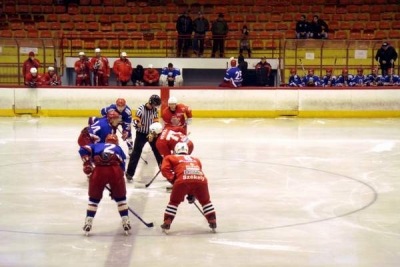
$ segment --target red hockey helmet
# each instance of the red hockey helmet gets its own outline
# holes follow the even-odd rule
[[[357,70],[358,74],[359,72],[363,73],[363,69],[362,68],[358,68]]]
[[[119,107],[122,107],[126,106],[126,100],[122,98],[118,98],[116,101],[116,105]]]
[[[290,74],[296,74],[296,69],[292,68],[290,71]]]
[[[236,67],[237,61],[234,59],[233,58],[230,62],[231,67]]]
[[[308,74],[314,74],[314,69],[312,68],[308,70]]]
[[[331,73],[332,73],[333,69],[332,71],[332,68],[327,68],[326,70],[327,74],[328,72]]]
[[[342,72],[342,74],[348,74],[348,70],[347,69],[343,69]]]
[[[108,134],[106,137],[105,142],[108,143],[109,143],[117,145],[119,144],[118,136],[115,134]]]
[[[114,110],[110,110],[107,114],[107,118],[109,122],[110,122],[115,119],[118,119],[119,121],[119,114]]]

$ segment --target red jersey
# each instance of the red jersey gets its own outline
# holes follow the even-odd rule
[[[30,73],[28,73],[25,78],[25,85],[26,85],[31,88],[33,88],[40,87],[42,84],[42,76],[38,74],[35,76],[34,76]]]
[[[42,79],[42,81],[43,85],[48,86],[60,86],[61,84],[61,80],[59,76],[54,73],[52,74],[54,75],[50,75],[48,71],[47,73],[45,73]]]
[[[191,154],[193,150],[193,145],[192,141],[190,141],[188,137],[181,132],[175,131],[174,130],[165,128],[162,132],[158,138],[156,142],[156,146],[159,153],[165,158],[166,156],[171,155],[173,150],[174,150],[176,144],[180,142],[187,143],[189,150],[189,154]]]
[[[113,71],[117,78],[117,81],[128,82],[131,78],[132,71],[133,71],[131,63],[127,58],[124,62],[124,60],[119,59],[115,61],[113,67]]]
[[[99,58],[95,57],[94,56],[91,60],[91,64],[93,67],[94,73],[97,74],[101,75],[102,74],[106,75],[108,78],[110,75],[110,68],[108,59],[105,57],[100,56]]]
[[[180,103],[176,105],[176,109],[173,113],[168,106],[162,111],[162,115],[161,115],[164,122],[164,126],[167,128],[170,127],[174,127],[178,126],[182,127],[186,126],[186,119],[188,118],[192,118],[192,113],[191,109],[187,106],[181,103]]]
[[[77,75],[77,78],[85,78],[90,77],[90,71],[92,68],[90,61],[86,60],[77,60],[74,65],[74,69]]]
[[[157,70],[153,69],[146,69],[144,72],[143,80],[148,83],[154,83],[159,81],[159,74]]]
[[[40,64],[39,60],[35,59],[28,58],[23,64],[23,70],[22,70],[24,78],[26,78],[28,73],[30,73],[30,69],[33,67],[34,67],[39,71]]]
[[[162,163],[161,170],[162,175],[175,185],[183,183],[200,183],[207,184],[207,179],[202,171],[202,165],[199,159],[196,158],[189,155],[169,155],[163,159]]]

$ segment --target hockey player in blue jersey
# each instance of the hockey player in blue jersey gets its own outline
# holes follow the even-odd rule
[[[335,85],[336,86],[340,87],[344,87],[351,86],[351,84],[350,84],[353,78],[353,75],[349,74],[347,69],[343,69],[342,72],[342,73],[338,78]]]
[[[367,80],[367,79],[366,75],[363,74],[363,70],[362,68],[358,68],[357,71],[357,75],[355,75],[350,83],[351,86],[361,87],[366,86]]]
[[[288,85],[290,87],[301,87],[303,86],[301,80],[300,76],[297,75],[296,70],[294,68],[290,70],[290,75]]]
[[[225,76],[222,82],[219,86],[222,87],[229,87],[233,88],[240,87],[242,86],[243,77],[242,79],[242,71],[237,67],[237,63],[235,59],[231,59],[230,64],[231,67],[227,69]]]
[[[78,139],[78,145],[82,146],[94,143],[104,143],[105,139],[108,134],[115,134],[117,128],[119,124],[120,120],[119,114],[116,111],[112,110],[108,112],[106,117],[96,118],[93,124],[83,130],[82,130],[81,134]]]
[[[398,85],[400,84],[399,76],[394,74],[393,68],[389,68],[387,71],[387,75],[384,78],[383,82],[385,86],[389,86]]]
[[[320,82],[321,82],[319,77],[316,75],[314,75],[314,69],[309,69],[307,75],[303,77],[302,81],[302,85],[304,86],[311,87],[319,86],[321,85]]]
[[[371,74],[367,75],[367,79],[366,84],[368,86],[383,86],[383,79],[382,75],[379,75],[378,72],[378,68],[376,67],[375,66],[372,70]]]
[[[331,69],[333,68],[327,68],[326,71],[326,73],[322,79],[322,86],[325,87],[331,87],[335,85],[337,79],[336,76],[332,75],[333,70]]]
[[[120,116],[120,120],[119,125],[123,126],[122,127],[122,138],[127,144],[129,151],[130,155],[133,149],[133,144],[131,128],[132,118],[132,113],[130,108],[126,105],[126,101],[122,98],[117,98],[116,103],[102,109],[101,112],[102,116],[106,116],[107,113],[112,110],[116,111],[119,115]]]
[[[83,171],[89,178],[89,186],[88,190],[89,200],[86,215],[85,223],[83,229],[87,236],[92,227],[93,220],[96,214],[98,206],[102,198],[104,190],[107,184],[109,184],[111,193],[110,196],[116,201],[118,210],[122,220],[122,227],[126,234],[128,234],[131,228],[128,213],[128,208],[126,196],[126,187],[124,179],[125,163],[126,157],[118,142],[118,137],[114,134],[108,134],[105,139],[105,143],[92,144],[80,147],[79,153],[83,162]]]
[[[163,86],[167,86],[171,87],[176,86],[181,86],[183,81],[182,80],[181,72],[178,68],[174,68],[172,63],[170,63],[169,62],[168,67],[164,67],[161,72],[160,79],[160,85]]]

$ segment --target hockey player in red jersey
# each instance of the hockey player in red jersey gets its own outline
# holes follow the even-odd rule
[[[178,102],[177,98],[173,96],[171,96],[168,101],[168,107],[164,108],[162,112],[161,116],[163,120],[165,129],[166,128],[177,127],[177,126],[185,128],[183,133],[186,135],[187,133],[187,125],[190,125],[192,122],[192,112],[190,108],[186,105]]]
[[[170,229],[170,226],[176,215],[178,207],[182,201],[183,202],[186,195],[189,203],[193,203],[197,199],[200,203],[202,207],[204,215],[208,221],[210,227],[214,232],[217,226],[216,221],[216,214],[212,203],[211,202],[208,187],[208,182],[202,170],[202,165],[199,159],[188,155],[189,149],[186,143],[178,143],[175,147],[175,155],[169,155],[164,158],[161,168],[162,175],[167,178],[170,183],[174,185],[170,196],[170,200],[164,214],[164,222],[161,227],[165,233]]]
[[[32,68],[31,68],[29,73],[26,75],[25,80],[25,85],[26,85],[30,88],[36,88],[42,86],[42,77],[38,72],[38,70],[34,67]]]
[[[48,86],[60,86],[61,84],[61,80],[59,76],[55,73],[55,71],[54,67],[50,66],[49,68],[48,66],[48,72],[44,74],[42,79],[43,85]]]
[[[107,58],[108,57],[101,56],[101,52],[100,48],[96,48],[95,51],[95,57],[94,57],[90,60],[92,67],[93,65],[94,86],[109,86],[110,68],[109,62]]]
[[[92,68],[92,66],[90,62],[87,58],[84,52],[79,52],[79,60],[75,62],[74,67],[74,68],[76,75],[76,86],[83,86],[83,85],[87,86],[91,86],[90,76],[90,72]]]
[[[163,131],[162,126],[159,122],[154,122],[150,127],[150,134],[148,135],[149,143],[156,139],[156,146],[158,151],[163,158],[167,156],[172,154],[177,143],[181,142],[186,143],[189,149],[189,154],[191,154],[194,147],[193,142],[182,132],[184,131],[183,127],[165,128]]]
[[[87,236],[92,227],[93,220],[96,214],[98,206],[102,198],[103,192],[107,184],[110,184],[111,197],[116,201],[119,213],[122,219],[122,226],[126,234],[131,228],[128,213],[128,207],[126,199],[126,187],[124,179],[125,161],[126,157],[122,149],[119,145],[118,138],[115,134],[108,134],[105,139],[105,143],[100,143],[83,146],[78,150],[83,162],[83,172],[89,176],[89,191],[88,189],[89,200],[86,215],[85,224],[83,228]]]
[[[40,64],[39,59],[38,61],[35,57],[35,53],[32,51],[30,51],[28,55],[29,55],[29,57],[28,59],[24,61],[23,66],[22,73],[24,77],[24,81],[26,81],[26,78],[27,76],[30,72],[31,68],[35,68],[38,70],[39,70]]]

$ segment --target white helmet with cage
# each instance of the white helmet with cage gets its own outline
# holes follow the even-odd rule
[[[161,123],[157,122],[156,122],[152,124],[151,124],[149,128],[149,129],[151,133],[160,134],[162,131],[162,127]]]
[[[175,154],[188,154],[189,150],[189,149],[186,143],[180,142],[175,145],[175,149],[174,150]]]
[[[171,96],[168,100],[168,104],[177,104],[178,102],[177,98],[175,96]]]

